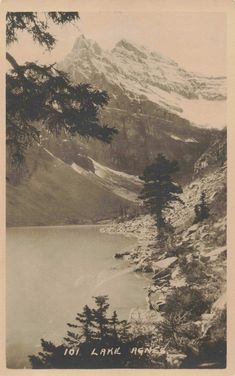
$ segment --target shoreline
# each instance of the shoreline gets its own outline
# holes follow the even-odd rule
[[[150,273],[153,272],[149,264],[145,265],[146,260],[147,260],[152,252],[152,247],[155,242],[156,232],[154,225],[154,221],[150,215],[142,215],[133,219],[122,222],[113,222],[109,225],[100,230],[103,233],[114,234],[119,234],[129,238],[134,238],[137,240],[137,244],[131,247],[127,250],[124,250],[116,253],[116,258],[125,259],[131,264],[135,264],[137,266],[135,271],[146,273]]]
[[[68,228],[87,227],[103,227],[108,226],[113,222],[108,222],[110,223],[101,224],[103,223],[89,224],[82,224],[64,225],[41,225],[23,226],[5,226],[6,230],[11,229],[35,229],[58,228]]]

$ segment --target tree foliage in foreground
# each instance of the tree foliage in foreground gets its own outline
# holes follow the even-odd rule
[[[49,65],[42,65],[32,62],[19,65],[13,56],[8,51],[6,57],[12,68],[6,75],[6,119],[7,127],[6,131],[7,145],[12,161],[20,166],[24,161],[26,150],[34,143],[40,143],[41,126],[51,133],[59,134],[63,132],[73,136],[92,137],[107,143],[111,142],[113,135],[117,133],[116,129],[100,123],[99,112],[108,101],[108,96],[105,91],[95,90],[88,84],[80,84],[76,85],[71,82],[67,74],[56,68],[55,64]],[[24,31],[30,34],[35,42],[49,50],[53,49],[57,39],[49,32],[49,22],[61,25],[79,20],[78,12],[49,12],[44,14],[44,19],[40,18],[38,13],[32,12],[8,12],[6,19],[6,40],[8,46],[17,41],[19,32]]]
[[[139,337],[134,338],[130,331],[130,327],[126,320],[120,320],[115,310],[110,317],[108,314],[109,305],[107,296],[99,296],[95,298],[96,308],[91,308],[86,305],[81,313],[77,313],[75,324],[67,323],[69,329],[63,343],[57,346],[50,341],[41,340],[42,351],[35,355],[30,355],[29,357],[32,367],[36,369],[61,368],[67,369],[78,368],[147,368],[150,364],[150,360],[148,355],[136,356],[132,355],[130,351],[132,347],[136,346],[143,347],[143,338]],[[109,354],[104,355],[104,350],[113,349]],[[69,350],[72,350],[73,356]],[[116,355],[114,352],[116,348]]]
[[[6,39],[7,45],[11,44],[18,41],[18,33],[24,31],[28,32],[32,36],[33,40],[38,42],[40,45],[45,46],[49,51],[53,48],[56,42],[55,37],[48,31],[49,27],[49,22],[53,23],[57,25],[63,25],[67,23],[76,22],[79,18],[79,12],[48,12],[43,14],[44,17],[40,19],[37,12],[8,12],[6,16]]]
[[[178,162],[168,160],[163,154],[158,154],[158,155],[154,162],[150,165],[146,167],[143,174],[140,178],[144,181],[144,186],[140,195],[140,197],[143,201],[145,205],[154,217],[156,221],[156,225],[159,231],[166,229],[167,223],[165,215],[167,209],[171,209],[173,202],[177,201],[183,203],[179,196],[182,192],[182,188],[178,184],[173,181],[172,176],[175,173],[179,170]]]
[[[168,295],[161,314],[161,320],[144,322],[144,326],[149,325],[152,330],[147,334],[140,321],[138,334],[133,331],[132,322],[119,319],[115,310],[110,316],[108,313],[109,305],[107,296],[101,296],[95,297],[95,309],[85,305],[82,312],[76,314],[75,323],[67,323],[68,331],[61,344],[57,345],[50,341],[41,339],[42,350],[37,354],[28,356],[33,369],[52,369],[137,368],[203,368],[204,363],[209,365],[204,368],[223,368],[225,363],[226,345],[226,319],[225,310],[215,315],[211,323],[206,330],[201,321],[201,315],[210,309],[211,303],[201,290],[187,286],[172,289],[172,293]],[[154,352],[142,352],[147,349],[154,349]]]

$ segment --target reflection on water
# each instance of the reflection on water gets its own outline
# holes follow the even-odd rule
[[[136,274],[132,272],[132,268],[122,261],[118,261],[113,257],[115,252],[125,249],[135,244],[135,240],[118,235],[111,235],[100,233],[98,226],[67,226],[65,227],[46,227],[12,228],[7,230],[7,365],[11,368],[18,368],[29,367],[27,355],[37,352],[40,348],[40,338],[46,338],[58,343],[66,333],[66,323],[74,320],[76,313],[81,311],[85,304],[93,305],[92,296],[103,295],[109,295],[111,309],[116,309],[121,318],[127,318],[131,308],[144,307],[146,303],[144,289],[147,281],[143,278],[137,278]]]

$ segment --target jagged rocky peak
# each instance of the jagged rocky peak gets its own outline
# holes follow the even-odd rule
[[[116,44],[114,48],[124,48],[128,50],[137,51],[135,50],[139,51],[139,47],[138,47],[133,43],[124,38],[120,40],[119,40]]]
[[[131,52],[141,56],[141,57],[146,58],[147,58],[147,54],[144,52],[145,48],[143,47],[136,46],[136,45],[130,42],[125,39],[122,39],[118,42],[117,42],[112,52],[116,52],[121,50],[120,49],[128,51],[126,52]]]
[[[111,51],[102,49],[97,42],[80,35],[76,40],[72,50],[59,65],[64,71],[69,73],[75,82],[85,80],[96,87],[100,87],[110,91],[117,100],[115,106],[118,107],[123,101],[124,96],[132,100],[148,101],[156,105],[163,110],[174,114],[191,122],[192,124],[207,128],[217,128],[222,129],[225,124],[225,116],[226,80],[222,78],[207,77],[202,75],[199,76],[180,67],[178,63],[158,52],[151,51],[147,46],[140,46],[126,39],[121,39]]]
[[[72,50],[75,51],[82,48],[88,48],[90,47],[90,43],[89,42],[85,37],[83,34],[81,35],[75,40]]]
[[[100,55],[102,53],[102,49],[101,48],[96,41],[94,41],[90,39],[87,39],[82,33],[75,41],[72,49],[72,53],[76,53],[80,54],[82,51],[86,50],[87,52],[91,52],[93,51],[96,55]]]
[[[162,56],[161,54],[155,51],[153,51],[142,45],[138,45],[125,39],[121,39],[120,41],[116,43],[115,47],[112,50],[113,53],[119,53],[121,52],[126,53],[133,54],[136,56],[145,60],[149,58],[154,60],[157,62],[163,62],[167,64],[172,65],[178,66],[178,64],[173,60],[167,57]]]
[[[123,47],[128,49],[132,49],[133,47],[133,45],[128,41],[126,41],[128,40],[124,38],[122,39],[116,43],[115,47],[117,48],[119,47]]]

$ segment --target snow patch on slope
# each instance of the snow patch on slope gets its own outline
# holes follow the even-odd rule
[[[103,178],[105,178],[110,173],[114,175],[122,178],[127,179],[137,184],[141,184],[141,181],[138,176],[131,175],[124,172],[118,171],[110,168],[99,163],[93,159],[89,157],[93,164],[95,169],[95,174],[100,177]]]
[[[89,170],[89,171],[75,163],[72,163],[71,168],[72,166],[73,170],[82,175],[88,176],[92,179],[94,179],[100,184],[104,186],[111,191],[117,195],[130,201],[134,202],[138,202],[138,193],[142,185],[141,180],[136,176],[131,175],[120,171],[114,170],[99,163],[94,160],[94,159],[87,157],[92,163],[94,167],[95,172]]]
[[[179,141],[187,143],[198,143],[198,141],[193,138],[190,138],[184,139],[172,134],[171,133],[170,137],[175,140],[178,141]]]
[[[88,171],[74,162],[71,165],[72,169],[73,169],[78,173],[82,175],[85,175],[86,176],[91,174],[93,172],[89,171]]]
[[[159,104],[166,109],[189,121],[194,124],[199,126],[203,128],[212,128],[223,129],[226,125],[226,100],[216,100],[210,101],[202,98],[194,99],[188,99],[174,93],[167,93],[162,90],[158,89],[159,90],[154,89],[151,93],[146,90],[142,92],[149,100],[157,104]],[[160,96],[160,90],[162,91]]]

